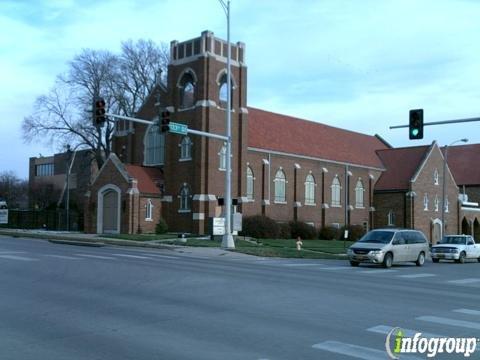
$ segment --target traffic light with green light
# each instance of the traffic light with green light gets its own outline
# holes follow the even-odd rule
[[[423,139],[423,129],[424,125],[423,120],[423,109],[413,109],[415,110],[410,110],[409,115],[409,139],[413,140],[422,139]]]

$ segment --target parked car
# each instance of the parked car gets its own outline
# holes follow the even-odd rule
[[[395,263],[406,262],[415,262],[417,266],[422,266],[429,251],[429,247],[428,242],[424,234],[420,231],[407,229],[389,229],[379,229],[373,230],[364,235],[361,239],[350,247],[347,252],[351,266],[357,266],[363,262],[367,262],[377,264],[381,264],[388,269]]]
[[[453,260],[459,263],[464,263],[466,259],[477,259],[480,263],[480,244],[476,244],[472,236],[468,235],[449,235],[442,238],[442,240],[436,245],[431,247],[431,256],[433,262],[438,263],[440,259]]]

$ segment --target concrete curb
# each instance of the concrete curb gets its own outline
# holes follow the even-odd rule
[[[167,249],[172,250],[178,247],[177,246],[164,244],[148,243],[139,241],[114,239],[109,238],[95,237],[89,238],[67,234],[37,233],[22,231],[0,229],[0,235],[13,236],[11,237],[20,238],[46,240],[53,243],[74,245],[83,246],[98,246],[113,245],[120,246],[141,247],[146,248]]]

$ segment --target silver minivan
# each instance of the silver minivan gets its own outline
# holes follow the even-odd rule
[[[418,267],[424,264],[426,255],[430,252],[428,242],[425,236],[422,232],[416,230],[400,229],[377,229],[368,232],[357,242],[348,249],[347,253],[351,266],[358,266],[360,263],[365,262],[377,264],[381,264],[387,268],[391,267],[393,263],[408,262],[415,262]]]

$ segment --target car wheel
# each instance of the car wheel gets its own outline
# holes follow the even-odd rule
[[[432,258],[432,262],[435,263],[439,263],[439,259],[437,258]]]
[[[387,253],[384,258],[383,262],[383,266],[386,268],[390,268],[392,266],[393,262],[393,257],[391,253]]]
[[[466,256],[465,252],[461,252],[458,260],[456,261],[459,263],[463,264],[465,262],[465,258]]]
[[[425,262],[425,255],[422,251],[418,256],[416,263],[417,266],[423,266]]]
[[[358,267],[359,266],[359,262],[354,261],[350,261],[350,265],[353,267]]]

